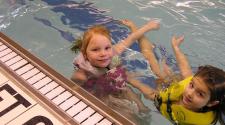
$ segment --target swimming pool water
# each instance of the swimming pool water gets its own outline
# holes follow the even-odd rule
[[[74,55],[69,49],[72,42],[90,26],[96,24],[103,24],[110,28],[113,36],[113,41],[116,42],[125,37],[130,32],[127,28],[119,24],[116,20],[127,18],[133,20],[139,27],[149,20],[154,19],[159,20],[161,25],[160,30],[151,32],[145,34],[149,39],[155,43],[157,47],[156,52],[159,59],[166,57],[168,64],[177,69],[171,47],[170,42],[172,35],[185,35],[185,41],[181,47],[184,52],[188,57],[193,69],[200,65],[209,64],[225,69],[225,0],[137,0],[94,0],[90,1],[78,0],[24,0],[0,0],[0,31],[4,33],[16,41],[21,45],[40,58],[63,75],[69,78],[73,71],[72,62]],[[126,54],[126,59],[128,59],[127,66],[131,70],[140,72],[149,75],[144,75],[144,79],[148,76],[147,80],[153,78],[152,74],[146,70],[147,65],[139,52],[139,47],[135,43]],[[157,113],[152,112],[151,124],[170,124]],[[147,100],[143,100],[149,105],[153,108],[152,103]]]

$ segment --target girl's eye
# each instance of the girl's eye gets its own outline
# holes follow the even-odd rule
[[[98,51],[98,49],[96,48],[94,49],[91,50],[93,51]]]
[[[197,95],[201,97],[205,96],[202,94],[204,93],[199,92],[197,92]]]
[[[111,48],[111,46],[107,47],[106,46],[106,50],[112,49]]]
[[[189,88],[193,88],[194,87],[193,82],[190,82],[189,86],[191,87]]]

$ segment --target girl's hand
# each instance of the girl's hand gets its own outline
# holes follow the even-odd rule
[[[133,31],[137,30],[137,27],[134,23],[134,22],[128,19],[124,19],[120,21],[121,23],[129,28]]]
[[[148,25],[150,29],[155,30],[159,29],[160,25],[161,24],[157,21],[152,21],[148,22],[147,26]]]
[[[180,37],[173,36],[172,39],[172,46],[175,47],[179,47],[180,45],[184,40],[184,36],[180,36]]]

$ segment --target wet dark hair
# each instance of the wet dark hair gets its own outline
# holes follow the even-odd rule
[[[225,72],[222,70],[213,66],[209,65],[204,65],[206,66],[201,66],[199,67],[197,73],[193,76],[197,76],[201,78],[208,87],[210,91],[210,101],[219,101],[219,104],[216,105],[211,107],[204,107],[209,111],[214,111],[216,114],[216,118],[214,122],[218,121],[223,125],[224,125],[224,121],[223,116],[225,113],[225,77]]]

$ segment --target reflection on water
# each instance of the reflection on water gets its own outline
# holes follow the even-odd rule
[[[21,17],[25,15],[26,14],[31,14],[36,12],[43,8],[46,8],[46,6],[32,2],[27,2],[24,0],[2,0],[4,1],[0,1],[0,31],[8,27],[12,22],[16,20],[17,17]]]

